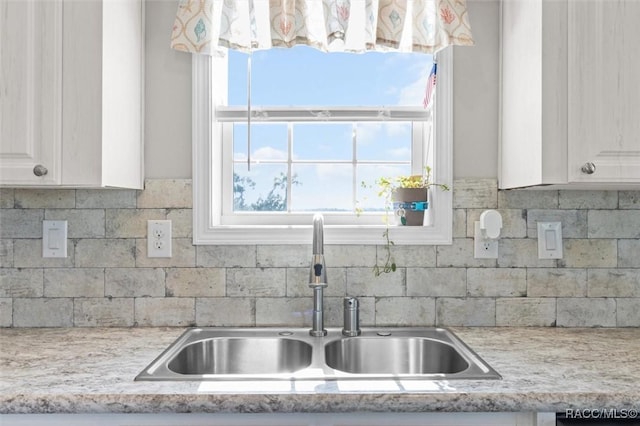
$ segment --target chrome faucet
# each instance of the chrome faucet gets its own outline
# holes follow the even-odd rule
[[[328,333],[324,328],[324,321],[323,290],[328,284],[327,282],[326,269],[324,258],[324,253],[323,230],[324,220],[322,214],[315,214],[313,218],[313,230],[312,257],[309,282],[309,287],[313,288],[314,293],[313,296],[314,304],[312,316],[312,328],[309,332],[311,336],[319,337],[324,336]]]

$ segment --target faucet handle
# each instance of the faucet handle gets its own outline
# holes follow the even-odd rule
[[[314,254],[312,261],[312,265],[310,271],[309,283],[309,287],[327,287],[328,283],[327,281],[326,268],[324,261],[324,256],[321,254]]]

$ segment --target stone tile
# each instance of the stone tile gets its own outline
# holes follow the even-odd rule
[[[376,299],[375,310],[376,326],[431,326],[435,325],[436,314],[435,303],[435,298],[429,297],[382,297]]]
[[[467,236],[467,215],[465,209],[453,209],[453,229],[452,234],[453,238],[463,238]]]
[[[562,267],[577,268],[612,268],[617,266],[617,245],[616,240],[610,239],[568,239],[564,241],[563,254],[565,258],[558,260],[558,266]]]
[[[105,212],[101,209],[47,209],[45,212],[45,220],[65,220],[68,222],[67,226],[68,238],[101,238],[105,237]]]
[[[525,327],[529,326],[542,327],[546,327],[555,326],[556,320],[556,300],[549,298],[501,298],[496,300],[496,326],[502,326]]]
[[[8,268],[13,267],[13,261],[14,253],[13,244],[13,240],[7,239],[0,239],[0,268]]]
[[[241,267],[254,268],[257,264],[257,249],[255,245],[247,246],[243,245],[233,246],[226,245],[216,246],[207,246],[201,245],[196,247],[196,265],[199,267],[223,267],[232,268]]]
[[[583,269],[549,268],[529,268],[527,271],[527,296],[532,297],[586,297],[587,293],[587,271]]]
[[[496,308],[495,299],[491,298],[436,298],[436,325],[441,326],[496,326]]]
[[[258,267],[309,267],[312,255],[311,245],[261,245],[257,246],[257,253],[256,255]]]
[[[618,240],[618,267],[627,268],[625,267],[640,268],[640,239],[632,240],[628,240],[624,239],[622,240]]]
[[[81,239],[76,242],[75,249],[76,256],[75,263],[76,267],[134,267],[136,263],[136,241],[133,239]]]
[[[640,327],[640,306],[640,298],[622,298],[616,299],[617,309],[617,327]]]
[[[192,208],[192,183],[191,179],[151,179],[145,181],[145,186],[144,190],[138,192],[137,203],[137,208]]]
[[[134,299],[130,298],[78,298],[74,300],[74,323],[76,327],[130,327],[134,325]]]
[[[134,304],[134,325],[139,326],[172,326],[185,327],[195,325],[195,299],[191,298],[170,298],[136,298]]]
[[[407,268],[406,272],[407,276],[406,280],[407,286],[407,296],[438,296],[461,297],[466,296],[467,290],[466,268]]]
[[[14,208],[14,194],[15,190],[12,188],[0,188],[0,208],[5,209],[9,209]]]
[[[19,268],[21,269],[3,268],[0,271],[0,298],[9,297],[20,297],[24,298],[31,297],[42,297],[44,284],[43,269]]]
[[[370,245],[329,245],[325,247],[325,262],[328,267],[353,267],[370,266],[374,265],[376,257],[376,246]]]
[[[436,266],[436,246],[430,246],[399,245],[391,247],[391,252],[392,256],[395,260],[397,267],[432,267]],[[377,246],[378,265],[384,265],[387,253],[386,252],[385,246]]]
[[[193,211],[190,209],[168,209],[166,218],[172,221],[172,238],[192,238],[193,234]]]
[[[19,239],[14,241],[13,248],[14,262],[14,266],[19,268],[40,267],[63,267],[67,268],[74,267],[74,259],[75,247],[72,240],[68,240],[67,245],[67,258],[42,258],[42,239]]]
[[[640,297],[640,269],[625,269],[620,268],[616,269],[588,269],[588,297]]]
[[[494,179],[458,179],[454,181],[453,190],[453,208],[498,208],[498,196],[497,181]]]
[[[0,298],[0,327],[13,327],[13,298]]]
[[[136,239],[136,267],[196,267],[196,248],[193,244],[192,239],[186,238],[172,238],[172,257],[168,258],[149,258],[147,255],[147,238],[143,239]]]
[[[347,268],[347,295],[352,296],[401,296],[405,295],[405,272],[402,268],[395,272],[382,274],[376,278],[371,268]]]
[[[282,268],[229,268],[226,273],[226,293],[228,297],[281,297],[285,296],[286,290],[286,269]]]
[[[559,209],[582,209],[586,210],[591,209],[616,209],[618,206],[618,192],[616,191],[574,190],[559,190]]]
[[[500,234],[500,238],[522,238],[526,237],[527,230],[526,217],[526,211],[519,209],[503,209],[498,211],[501,215],[503,220],[503,227]],[[467,211],[467,223],[466,236],[473,239],[475,235],[475,222],[480,220],[480,215],[487,209],[471,209]]]
[[[499,244],[499,251],[498,266],[510,268],[527,267],[555,267],[557,262],[552,259],[538,259],[537,239],[500,239]]]
[[[445,245],[437,246],[437,267],[495,267],[497,263],[496,259],[474,259],[474,252],[473,239],[469,238],[465,238],[463,239],[453,239],[452,245]]]
[[[14,195],[16,208],[27,209],[58,208],[67,209],[76,207],[75,200],[75,190],[71,189],[56,189],[49,188],[45,189],[16,189]]]
[[[42,221],[44,218],[44,211],[40,209],[0,209],[0,238],[42,238]]]
[[[165,220],[167,217],[166,210],[162,209],[108,209],[106,212],[106,238],[147,238],[147,220]]]
[[[526,296],[527,285],[526,280],[526,270],[523,268],[469,268],[467,271],[467,290],[469,296],[480,297],[494,296],[499,297],[509,297]]]
[[[590,210],[588,213],[588,234],[589,238],[640,238],[640,210]]]
[[[640,191],[619,191],[619,209],[640,209]]]
[[[54,268],[44,270],[44,296],[49,298],[60,297],[105,297],[105,285],[104,270],[100,268]]]
[[[308,286],[310,267],[304,268],[287,268],[286,273],[286,283],[287,281],[286,294],[287,297],[311,297],[313,290]],[[331,268],[327,267],[327,277],[328,285],[324,290],[324,296],[344,297],[346,294],[347,283],[346,278],[346,268]]]
[[[13,323],[14,327],[73,327],[73,299],[69,298],[15,298],[13,301]]]
[[[76,208],[98,209],[135,208],[136,206],[137,190],[121,189],[76,189]]]
[[[527,237],[537,240],[537,222],[561,222],[562,234],[563,238],[587,238],[587,210],[547,210],[529,209],[527,212]]]
[[[557,209],[559,204],[559,196],[557,190],[519,190],[502,190],[498,192],[498,207],[501,209]]]
[[[107,268],[105,271],[105,296],[118,298],[145,297],[158,297],[171,296],[165,293],[165,271],[161,268]]]
[[[311,327],[311,321],[313,304],[311,296],[307,298],[260,298],[256,299],[256,326],[262,326]],[[328,299],[325,297],[325,329],[329,324],[327,316],[328,304]]]
[[[614,298],[557,298],[557,326],[562,327],[616,327],[616,303]]]
[[[196,298],[196,322],[198,326],[222,326],[226,327],[233,326],[255,326],[255,299],[251,298]]]
[[[225,296],[225,292],[226,272],[224,268],[169,268],[166,273],[166,295],[172,297],[218,297]]]

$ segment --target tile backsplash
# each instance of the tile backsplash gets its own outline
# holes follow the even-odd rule
[[[198,326],[309,326],[313,293],[306,285],[311,246],[255,245],[231,246],[192,246],[192,192],[190,180],[147,180],[145,190],[0,189],[0,327]],[[457,180],[454,185],[454,238],[452,246],[395,246],[394,251],[399,268],[395,273],[375,277],[371,268],[383,253],[382,246],[327,246],[325,250],[330,285],[325,291],[326,325],[341,326],[343,295],[359,297],[362,325],[640,327],[640,191],[586,191],[530,190],[498,191],[495,179]],[[499,209],[504,221],[498,259],[473,259],[473,226],[483,209]],[[146,222],[150,219],[171,219],[173,231],[173,257],[167,259],[146,257]],[[46,219],[68,220],[68,257],[63,259],[42,258],[42,221]],[[537,259],[537,221],[562,221],[564,258],[556,260]]]

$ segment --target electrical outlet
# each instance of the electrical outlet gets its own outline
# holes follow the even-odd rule
[[[480,229],[480,222],[476,221],[475,223],[474,244],[474,258],[479,259],[498,259],[498,253],[499,241],[496,239],[491,239],[483,238],[482,233]]]
[[[147,253],[148,257],[172,257],[171,242],[171,220],[148,220],[148,225],[147,238],[148,242]]]

